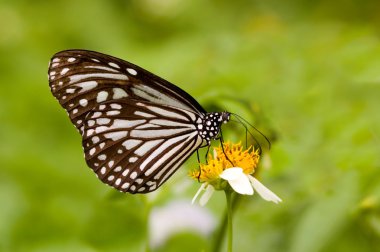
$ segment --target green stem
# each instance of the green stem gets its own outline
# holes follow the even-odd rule
[[[225,192],[227,204],[227,231],[228,245],[227,250],[228,252],[232,252],[233,235],[232,216],[232,204],[231,197],[232,193],[231,190],[226,189]]]
[[[210,251],[214,252],[218,252],[221,251],[221,245],[227,229],[228,214],[227,209],[226,210],[221,219],[221,223],[218,229],[215,233],[215,235],[212,250]],[[241,198],[239,194],[233,194],[232,199],[232,211],[233,211],[237,208]]]
[[[149,227],[149,219],[151,208],[152,205],[150,203],[146,195],[141,195],[141,199],[144,205],[145,209],[144,213],[145,223],[145,231],[146,243],[145,252],[150,252],[150,244]]]

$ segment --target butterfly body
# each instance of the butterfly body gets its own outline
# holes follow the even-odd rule
[[[133,64],[114,57],[92,51],[78,50],[69,50],[60,52],[54,55],[50,63],[48,75],[52,93],[67,112],[71,120],[82,136],[82,144],[84,149],[86,162],[96,174],[101,181],[123,192],[136,193],[145,193],[156,190],[160,186],[199,148],[209,145],[211,140],[218,137],[222,123],[228,122],[231,113],[225,112],[219,112],[207,113],[196,100],[180,88],[157,76]]]

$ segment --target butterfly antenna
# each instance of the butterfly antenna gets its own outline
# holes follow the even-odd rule
[[[235,120],[231,119],[230,122],[233,122],[243,126],[245,128],[246,132],[246,149],[248,146],[248,134],[252,137],[257,145],[259,145],[258,140],[257,142],[253,134],[243,122],[239,120]]]
[[[269,139],[260,131],[246,120],[242,117],[234,113],[230,113],[233,115],[234,115],[238,122],[246,129],[246,133],[248,132],[257,146],[258,146],[260,154],[262,153],[262,148],[260,143],[250,130],[248,129],[247,125],[254,129],[261,137],[263,137],[268,144],[268,149],[272,148],[271,147],[271,143]],[[246,135],[246,142],[247,140],[247,133]]]
[[[246,130],[246,149],[247,147],[247,141],[248,143],[247,136],[247,132],[250,135],[254,142],[254,145],[257,146],[258,146],[259,151],[260,155],[262,153],[262,149],[261,145],[254,135],[253,134],[248,128],[245,124],[245,123],[240,120],[239,119],[238,117],[237,120],[237,121],[233,120],[229,120],[232,122],[238,123],[238,124],[243,126]]]

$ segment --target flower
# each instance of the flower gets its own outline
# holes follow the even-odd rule
[[[153,250],[157,249],[173,236],[181,232],[192,232],[207,237],[213,232],[217,224],[214,216],[208,210],[195,205],[189,207],[189,202],[183,201],[173,201],[166,205],[159,207],[154,207],[150,213],[149,220],[149,236],[150,244]]]
[[[228,143],[223,143],[223,147],[214,148],[213,156],[209,155],[207,164],[200,164],[200,169],[191,172],[190,176],[202,183],[200,188],[197,192],[192,201],[194,204],[194,202],[202,191],[204,192],[199,201],[200,205],[205,205],[211,197],[215,190],[228,190],[231,188],[237,193],[245,195],[253,195],[255,190],[264,200],[278,203],[282,201],[279,197],[267,188],[252,175],[254,173],[259,161],[260,156],[258,151],[251,147],[244,151],[241,143],[235,144]]]

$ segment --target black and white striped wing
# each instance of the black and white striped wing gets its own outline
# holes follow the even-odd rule
[[[205,114],[205,111],[194,98],[181,89],[167,81],[129,62],[110,56],[96,52],[83,50],[69,50],[56,53],[51,60],[48,74],[50,87],[53,94],[62,106],[67,112],[72,122],[82,134],[86,115],[94,108],[103,102],[121,99],[133,99],[171,106],[200,114]]]
[[[133,193],[146,193],[155,190],[167,180],[178,168],[202,143],[202,139],[197,132],[195,122],[201,120],[197,114],[184,109],[131,99],[120,99],[115,101],[104,102],[96,106],[86,117],[86,122],[84,126],[83,143],[87,164],[95,171],[99,179],[111,186],[121,191]]]

